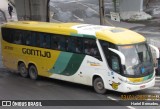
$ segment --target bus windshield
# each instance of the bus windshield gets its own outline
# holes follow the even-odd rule
[[[120,51],[125,55],[126,61],[126,65],[125,63],[126,69],[124,72],[124,74],[131,76],[140,76],[147,75],[153,73],[153,66],[154,68],[151,54],[149,47],[148,48],[147,44],[137,44],[135,45],[130,45],[122,46],[118,46],[119,51]]]

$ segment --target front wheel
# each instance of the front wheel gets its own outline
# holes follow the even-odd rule
[[[34,80],[38,79],[38,73],[37,68],[33,65],[32,64],[29,68],[29,74],[30,78]]]
[[[98,77],[99,78],[94,79],[93,85],[94,89],[97,93],[102,94],[106,93],[106,88],[105,90],[104,84],[102,78]]]

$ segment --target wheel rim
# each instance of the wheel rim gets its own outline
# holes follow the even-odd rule
[[[30,69],[30,74],[31,78],[35,79],[36,77],[36,70],[33,68]]]
[[[20,70],[22,74],[25,74],[25,68],[23,67],[22,66]]]
[[[25,66],[21,66],[20,68],[20,72],[22,75],[26,75],[27,73],[26,74],[26,70]]]
[[[102,90],[104,87],[103,83],[100,81],[98,82],[97,83],[97,88],[100,90]]]

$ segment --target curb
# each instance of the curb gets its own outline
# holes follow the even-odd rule
[[[151,34],[156,35],[160,35],[160,32],[155,32],[143,31],[136,31],[135,29],[136,32],[146,34]],[[134,31],[134,30],[133,29],[133,31]]]

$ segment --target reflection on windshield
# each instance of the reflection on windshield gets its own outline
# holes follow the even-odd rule
[[[120,46],[118,47],[121,52],[125,55],[126,61],[126,71],[124,73],[128,75],[141,75],[148,74],[153,72],[153,66],[151,57],[148,46],[145,44],[140,44],[138,45],[124,46]]]

